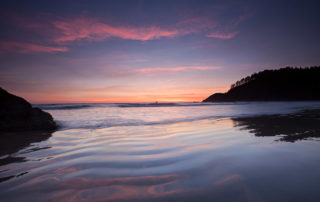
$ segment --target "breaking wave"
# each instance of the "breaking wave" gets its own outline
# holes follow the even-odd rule
[[[235,103],[125,103],[103,104],[53,104],[33,105],[49,112],[63,129],[78,128],[93,129],[122,126],[135,126],[154,125],[171,124],[183,122],[189,122],[198,120],[228,118],[234,117],[253,116],[272,114],[284,114],[291,113],[306,109],[316,108],[320,108],[320,102],[239,102]]]
[[[92,107],[92,105],[90,104],[37,104],[32,106],[37,107],[44,110],[66,110],[79,109]]]

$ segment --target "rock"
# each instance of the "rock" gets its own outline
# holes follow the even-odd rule
[[[4,90],[5,89],[0,88],[0,131],[46,131],[53,130],[57,129],[57,125],[54,121],[52,117],[49,113],[45,112],[38,108],[33,108],[32,105],[22,98],[11,94]]]

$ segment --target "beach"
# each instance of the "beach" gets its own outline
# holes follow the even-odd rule
[[[318,201],[320,195],[318,191],[320,175],[319,171],[320,133],[320,102],[237,102],[216,104],[204,103],[165,103],[75,104],[35,105],[50,113],[61,127],[57,131],[50,133],[33,134],[33,139],[18,141],[20,135],[7,133],[0,151],[0,198],[10,201],[183,201]]]

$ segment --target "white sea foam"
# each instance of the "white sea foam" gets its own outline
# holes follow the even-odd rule
[[[301,110],[313,108],[320,108],[320,102],[235,102],[231,103],[142,103],[88,104],[58,104],[34,105],[51,113],[56,121],[61,125],[61,129],[78,128],[85,128],[92,129],[119,126],[131,126],[148,125],[167,124],[207,119],[248,116],[254,116],[268,114],[281,114],[292,113]]]

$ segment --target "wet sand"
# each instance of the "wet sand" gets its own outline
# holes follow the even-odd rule
[[[17,141],[20,136],[10,137],[6,135],[1,137],[0,194],[1,200],[8,201],[61,201],[166,201],[305,201],[318,201],[320,194],[318,190],[320,183],[320,175],[319,171],[320,161],[319,153],[320,149],[319,135],[320,127],[320,110],[308,110],[302,112],[284,115],[270,115],[235,118],[209,119],[182,123],[142,126],[126,126],[97,129],[71,129],[58,131],[51,134],[37,135],[29,140],[25,138]]]

